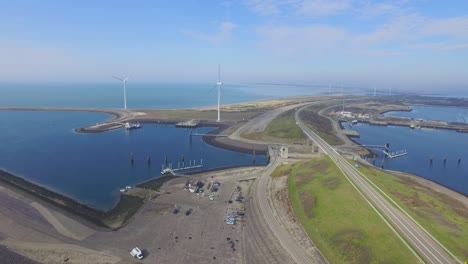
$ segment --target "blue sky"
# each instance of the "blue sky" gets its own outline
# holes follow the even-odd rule
[[[222,65],[223,81],[232,83],[253,82],[378,86],[447,88],[452,87],[468,89],[468,1],[462,0],[443,1],[415,0],[374,1],[370,0],[285,0],[191,1],[93,1],[89,0],[77,1],[27,1],[0,1],[0,81],[69,81],[106,82],[110,76],[132,73],[134,81],[215,81],[218,62]]]

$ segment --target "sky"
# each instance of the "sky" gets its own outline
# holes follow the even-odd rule
[[[130,73],[134,81],[149,82],[169,81],[194,82],[216,82],[218,63],[222,69],[222,81],[233,83],[267,83],[353,85],[402,88],[468,89],[468,0],[410,0],[377,1],[369,0],[241,0],[233,1],[195,0],[174,1],[160,0],[147,1],[37,0],[0,0],[0,81],[41,81],[108,82],[112,75],[124,76]]]

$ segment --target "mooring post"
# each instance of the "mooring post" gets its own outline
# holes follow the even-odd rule
[[[134,164],[134,157],[132,152],[131,154],[131,161],[132,167]]]
[[[151,164],[151,159],[150,154],[148,154],[147,159],[148,166],[152,165]]]

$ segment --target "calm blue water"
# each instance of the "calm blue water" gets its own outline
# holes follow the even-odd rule
[[[116,82],[96,84],[90,83],[75,84],[71,83],[39,83],[35,84],[5,83],[0,83],[0,106],[45,107],[90,107],[113,108],[123,108],[123,85],[117,81]],[[214,84],[192,83],[134,83],[130,81],[127,84],[127,108],[144,108],[163,109],[184,108],[217,105],[217,90]],[[286,96],[307,95],[320,93],[325,90],[318,88],[259,85],[245,85],[223,84],[221,98],[222,104],[227,104]]]
[[[194,160],[199,163],[202,158],[206,169],[238,165],[252,165],[252,155],[235,152],[213,147],[203,142],[202,137],[193,137],[191,143],[188,136],[189,130],[166,125],[145,125],[142,129],[127,131],[122,129],[98,134],[78,134],[73,131],[74,128],[103,121],[110,117],[104,114],[94,113],[66,112],[0,111],[0,168],[66,195],[97,208],[107,209],[114,206],[119,196],[119,189],[128,185],[133,185],[160,176],[161,166],[166,155],[175,168],[183,155],[185,161]],[[257,155],[255,164],[262,165],[266,164],[265,156]],[[148,169],[147,154],[151,154],[152,166]],[[198,128],[197,132],[208,132],[214,128]],[[133,153],[135,162],[133,168],[130,161],[131,153]]]
[[[231,166],[252,164],[251,155],[219,149],[205,144],[200,137],[194,137],[190,143],[187,130],[166,126],[144,125],[143,129],[131,131],[119,130],[96,134],[75,134],[72,129],[110,119],[108,115],[96,113],[0,111],[0,168],[95,207],[105,209],[113,207],[118,200],[120,188],[160,176],[161,165],[166,155],[174,167],[183,155],[186,161],[195,159],[198,163],[202,157],[205,169]],[[391,143],[391,150],[406,148],[411,154],[405,157],[386,161],[386,168],[405,171],[423,176],[466,194],[468,187],[468,175],[467,135],[448,131],[411,130],[407,129],[363,126],[354,126],[361,134],[359,141],[368,144],[378,144]],[[114,107],[119,108],[123,107],[122,87],[119,82],[103,84],[15,84],[0,83],[0,106],[48,107]],[[128,108],[151,108],[160,109],[197,107],[217,104],[217,92],[213,84],[182,84],[168,83],[146,84],[129,82],[127,88]],[[286,96],[326,93],[328,88],[291,87],[278,85],[224,85],[221,103],[232,103]],[[416,106],[413,114],[423,112],[434,119],[446,120],[459,113],[453,109],[446,115],[439,117],[444,111]],[[265,156],[257,156],[257,164],[265,164]],[[153,165],[148,169],[146,158],[150,153]],[[459,156],[466,157],[458,168],[456,162]],[[135,165],[131,167],[130,154],[134,153]],[[214,128],[200,128],[197,132],[206,132]],[[429,156],[434,156],[433,166],[429,166]],[[446,155],[448,160],[444,167],[442,160]],[[417,114],[415,118],[430,119]]]
[[[396,111],[391,111],[383,114],[387,116],[392,116],[412,118],[418,118],[426,120],[434,120],[448,122],[455,122],[468,123],[468,108],[449,107],[427,106],[411,106],[412,112]]]
[[[406,127],[391,126],[387,127],[364,124],[353,125],[353,129],[360,133],[360,138],[354,139],[361,144],[372,145],[383,145],[386,143],[390,143],[390,152],[394,152],[406,149],[408,151],[408,155],[392,159],[385,159],[385,169],[402,171],[418,175],[441,184],[468,196],[468,134],[447,130],[410,129]],[[376,150],[379,156],[376,160],[375,165],[379,167],[382,163],[382,154],[381,150]],[[458,164],[458,158],[463,158],[459,166]],[[431,156],[433,160],[432,166],[430,163]],[[442,161],[447,158],[446,164]]]

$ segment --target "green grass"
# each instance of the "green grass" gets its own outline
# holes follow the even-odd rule
[[[288,175],[290,174],[292,166],[292,164],[283,164],[279,166],[275,168],[275,169],[271,174],[270,176],[273,177],[278,177]]]
[[[258,132],[247,134],[243,134],[242,137],[250,139],[262,140],[266,141],[289,142],[294,142],[305,143],[306,138],[302,131],[296,124],[294,117],[295,110],[290,110],[280,115],[274,119],[270,123],[263,132]]]
[[[297,140],[301,140],[305,139],[305,135],[304,135],[302,130],[297,126],[294,118],[295,110],[291,110],[282,114],[277,117],[267,126],[266,130],[266,134],[269,136],[279,138],[292,139]]]
[[[327,118],[320,115],[318,113],[319,110],[315,106],[314,108],[308,107],[303,110],[300,115],[301,119],[316,133],[324,140],[331,145],[340,145],[344,144],[343,140],[337,136],[332,124],[332,121]]]
[[[468,209],[460,202],[444,194],[420,185],[409,176],[404,176],[400,174],[392,175],[370,166],[361,165],[359,170],[384,191],[430,233],[442,243],[446,247],[463,261],[468,261],[468,228]]]
[[[288,179],[288,185],[292,206],[299,220],[314,243],[324,255],[330,263],[417,263],[417,259],[352,186],[328,157],[325,157],[295,164]]]

